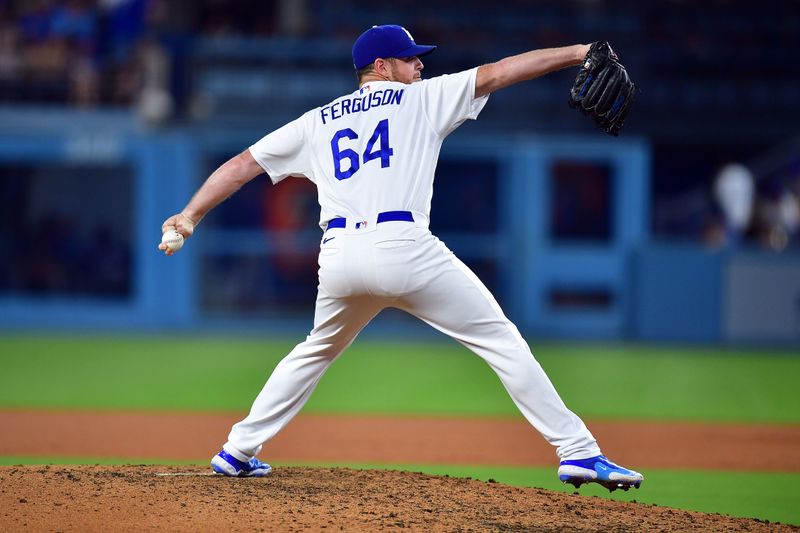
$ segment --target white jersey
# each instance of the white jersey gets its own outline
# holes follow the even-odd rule
[[[554,446],[562,459],[583,459],[601,455],[601,450],[583,422],[566,407],[515,326],[509,321],[488,289],[427,227],[435,168],[443,139],[467,119],[475,119],[488,99],[474,97],[477,69],[406,85],[394,82],[370,82],[358,90],[311,111],[260,140],[249,150],[275,183],[289,176],[305,176],[317,185],[321,210],[321,227],[327,228],[320,243],[318,285],[313,331],[277,365],[245,419],[233,426],[223,449],[232,459],[214,458],[214,470],[231,476],[256,469],[248,461],[300,411],[329,365],[350,345],[361,330],[383,309],[390,307],[410,313],[470,348],[493,368],[523,415]],[[414,218],[385,216],[379,225],[378,214],[393,211],[411,211]],[[582,467],[569,466],[564,475],[595,473]],[[332,218],[346,218],[346,223],[327,224]]]
[[[441,76],[411,84],[386,81],[369,82],[359,89],[324,106],[314,109],[266,136],[250,147],[250,153],[275,183],[289,176],[306,177],[316,184],[321,208],[320,225],[324,229],[330,219],[340,217],[350,220],[368,221],[385,211],[411,211],[419,224],[428,225],[435,169],[443,139],[466,120],[477,118],[489,96],[475,98],[476,68],[459,73]]]

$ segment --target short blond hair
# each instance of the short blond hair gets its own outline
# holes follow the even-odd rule
[[[358,82],[360,83],[364,76],[365,76],[374,72],[374,62],[366,66],[361,69],[357,70],[356,74],[357,76]]]

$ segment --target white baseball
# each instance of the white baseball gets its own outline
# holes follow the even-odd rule
[[[167,230],[162,236],[161,242],[167,246],[170,251],[175,252],[181,249],[184,243],[184,237],[178,232],[174,230]]]

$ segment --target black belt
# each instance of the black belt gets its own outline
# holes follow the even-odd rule
[[[408,211],[386,211],[378,214],[377,223],[392,221],[398,221],[415,222],[412,213]],[[329,220],[326,229],[339,228],[346,228],[346,218],[340,217]],[[356,228],[358,228],[363,222],[356,223]]]

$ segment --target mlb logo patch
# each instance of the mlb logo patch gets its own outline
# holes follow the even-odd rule
[[[360,221],[362,222],[357,222],[355,225],[355,229],[362,229],[367,227],[368,223],[368,221]]]

